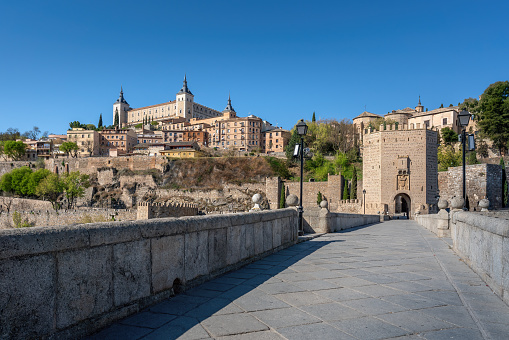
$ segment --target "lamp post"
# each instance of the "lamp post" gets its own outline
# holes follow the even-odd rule
[[[303,194],[303,172],[304,144],[303,137],[307,134],[308,127],[302,118],[296,126],[297,134],[301,137],[300,152],[300,194],[298,210],[298,235],[300,236],[304,234],[303,229],[303,205],[302,200]]]
[[[363,189],[363,199],[364,213],[365,216],[365,210],[366,204],[365,199],[366,191],[367,190]]]
[[[466,159],[465,155],[466,143],[466,128],[470,120],[471,116],[470,112],[466,111],[467,110],[463,110],[459,113],[458,117],[460,126],[463,128],[461,136],[462,136],[461,141],[462,139],[462,147],[463,179],[463,196],[462,196],[464,200],[463,206],[463,210],[467,210],[466,207]]]

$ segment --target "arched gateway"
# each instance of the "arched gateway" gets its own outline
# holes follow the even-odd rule
[[[411,201],[410,197],[406,194],[402,193],[395,195],[394,202],[394,211],[396,214],[405,213],[405,214],[410,220],[411,208]]]

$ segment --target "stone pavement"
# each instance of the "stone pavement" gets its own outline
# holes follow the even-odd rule
[[[326,235],[301,243],[196,287],[115,324],[95,335],[91,339],[297,339],[509,339],[509,309],[472,270],[454,254],[445,240],[441,240],[412,221],[397,220]]]

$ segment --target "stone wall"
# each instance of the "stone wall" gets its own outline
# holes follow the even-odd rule
[[[509,218],[500,218],[485,216],[480,213],[457,211],[452,211],[450,221],[451,235],[453,242],[453,248],[458,254],[493,290],[498,295],[509,305]]]
[[[48,201],[29,199],[16,198],[10,197],[0,196],[0,213],[4,212],[23,211],[35,211],[33,212],[51,210],[53,209],[51,203]]]
[[[20,168],[26,166],[31,168],[35,170],[35,162],[25,161],[0,161],[0,177],[5,173],[12,171],[13,169]]]
[[[139,220],[157,218],[175,217],[190,216],[194,216],[198,215],[198,209],[196,205],[192,204],[182,204],[160,203],[152,203],[142,202],[137,205],[137,219]]]
[[[164,157],[154,157],[137,155],[135,156],[111,157],[97,157],[75,158],[68,158],[50,159],[46,161],[46,169],[50,169],[52,172],[56,165],[60,174],[61,173],[65,172],[66,168],[62,165],[62,161],[67,164],[70,172],[79,170],[81,173],[92,174],[97,172],[97,169],[107,168],[128,169],[135,171],[140,170],[154,169],[163,170],[163,166],[168,162]]]
[[[318,207],[317,198],[318,192],[321,192],[323,199],[328,201],[329,206],[331,210],[336,210],[342,197],[344,182],[342,175],[329,175],[327,182],[303,182],[303,208],[313,208]],[[276,209],[279,205],[281,186],[279,177],[266,178],[265,195],[269,201],[270,209]],[[291,194],[293,194],[300,198],[300,182],[284,182],[286,197]]]
[[[362,199],[353,199],[349,200],[341,200],[338,205],[336,212],[341,213],[361,214],[364,212]],[[362,196],[362,192],[361,190],[361,194]]]
[[[115,220],[116,221],[127,221],[136,220],[137,216],[137,209],[105,209],[93,208],[70,210],[63,209],[56,212],[50,206],[49,210],[27,211],[18,211],[21,215],[23,222],[25,220],[33,226],[37,227],[60,226],[67,226],[80,223],[103,222]],[[14,228],[13,219],[13,214],[15,210],[11,210],[9,213],[5,212],[0,212],[0,229]]]
[[[502,206],[502,170],[500,165],[489,164],[466,165],[466,190],[470,211],[479,211],[478,202],[482,199],[486,197],[490,200],[490,209],[500,209]],[[449,168],[447,172],[439,172],[439,183],[440,197],[444,198],[448,200],[455,196],[462,197],[463,178],[462,167],[457,167]]]
[[[351,214],[329,212],[326,208],[313,208],[311,209],[305,209],[303,213],[303,228],[305,233],[325,233],[336,232],[342,230],[374,223],[380,223],[380,215],[373,215]]]
[[[72,339],[83,337],[114,321],[171,296],[175,288],[190,287],[295,243],[297,239],[297,212],[293,209],[251,213],[159,219],[125,222],[88,224],[64,228],[59,227],[0,230],[0,265],[1,281],[0,338],[7,339],[47,338]]]

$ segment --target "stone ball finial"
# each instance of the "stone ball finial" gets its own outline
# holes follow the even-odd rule
[[[464,205],[464,199],[461,197],[455,197],[451,199],[451,205],[452,209],[462,209]]]
[[[286,197],[286,202],[288,206],[297,206],[299,201],[298,197],[296,195],[292,194],[290,194],[290,195]]]
[[[322,200],[320,203],[320,207],[323,209],[327,209],[328,207],[328,202],[326,200]]]
[[[479,207],[481,207],[481,211],[490,211],[488,210],[490,202],[489,201],[487,198],[485,198],[479,201]]]
[[[438,205],[438,208],[442,210],[447,208],[448,206],[448,201],[446,199],[442,198],[440,198],[437,205]]]
[[[262,198],[261,194],[256,193],[258,194],[253,195],[252,200],[252,202],[256,204],[261,202]]]

